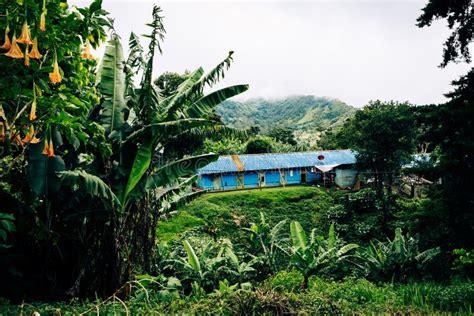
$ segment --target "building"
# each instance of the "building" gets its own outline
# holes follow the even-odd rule
[[[237,190],[242,189],[259,188],[311,183],[330,184],[334,183],[341,187],[351,187],[355,184],[356,172],[352,167],[356,161],[354,152],[347,150],[335,150],[331,151],[321,151],[286,153],[255,154],[222,156],[216,161],[198,170],[198,186],[203,189],[213,191]]]

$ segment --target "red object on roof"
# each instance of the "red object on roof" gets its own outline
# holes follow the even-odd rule
[[[324,160],[325,159],[324,155],[318,155],[318,160]]]

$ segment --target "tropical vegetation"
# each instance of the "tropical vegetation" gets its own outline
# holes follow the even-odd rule
[[[453,91],[447,94],[448,102],[437,105],[422,105],[376,100],[357,110],[337,100],[307,96],[274,101],[252,100],[248,102],[227,100],[248,90],[247,84],[216,88],[233,62],[233,51],[207,73],[202,67],[182,73],[166,72],[155,78],[156,59],[161,54],[166,33],[162,8],[154,5],[145,39],[131,32],[126,57],[112,18],[102,7],[102,0],[95,0],[87,7],[71,6],[64,0],[1,0],[0,5],[0,197],[0,314],[149,314],[178,313],[261,314],[309,313],[313,314],[438,313],[472,314],[474,299],[474,261],[472,237],[474,232],[473,133],[474,69],[453,82]],[[324,148],[350,148],[356,151],[360,187],[353,190],[308,185],[211,194],[195,189],[198,169],[216,160],[220,154],[284,152]],[[445,43],[441,68],[453,62],[470,62],[474,10],[470,0],[448,2],[429,0],[417,22],[419,27],[429,26],[436,18],[446,19],[452,32]],[[424,180],[431,185],[418,196],[403,196],[397,189],[405,176]],[[99,62],[94,55],[100,44],[105,50]]]

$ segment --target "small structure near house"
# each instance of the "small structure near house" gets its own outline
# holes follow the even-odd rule
[[[356,161],[354,152],[350,150],[334,150],[329,151],[257,154],[222,156],[216,161],[198,170],[199,179],[198,186],[202,189],[213,191],[219,191],[271,187],[301,184],[317,184],[330,185],[335,184],[341,187],[351,187],[355,184],[356,172],[352,168]]]

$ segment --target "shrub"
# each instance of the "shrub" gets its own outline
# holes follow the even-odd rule
[[[439,248],[433,248],[423,251],[419,251],[418,246],[418,241],[414,238],[408,235],[404,236],[401,229],[397,228],[395,231],[395,235],[393,240],[388,239],[386,242],[376,241],[371,243],[364,251],[358,254],[358,258],[362,260],[365,265],[365,269],[367,274],[371,279],[387,281],[406,281],[408,278],[421,275],[425,270],[426,265],[430,263],[440,252]]]
[[[303,275],[298,271],[294,269],[288,271],[281,271],[267,279],[264,283],[265,287],[278,291],[291,292],[297,292],[300,288],[303,281]]]
[[[323,221],[327,229],[332,223],[336,224],[337,230],[341,237],[346,240],[352,242],[367,242],[373,238],[379,238],[383,235],[382,228],[383,213],[381,204],[377,198],[374,189],[364,189],[355,193],[348,193],[336,199],[336,204],[323,211]]]
[[[452,269],[462,277],[469,278],[474,277],[474,249],[469,251],[462,249],[454,249],[453,254],[455,258]]]
[[[396,294],[391,286],[378,286],[368,280],[362,279],[347,278],[342,281],[330,281],[315,277],[310,279],[310,291],[319,293],[332,301],[342,303],[349,309],[353,309],[353,310],[366,308],[365,305],[382,306],[390,305],[396,298]]]
[[[405,305],[411,305],[427,309],[430,308],[436,310],[455,312],[462,312],[471,313],[474,305],[474,284],[469,282],[467,283],[457,283],[449,285],[444,285],[433,283],[414,283],[405,285],[401,285],[397,288],[398,296],[398,304]]]

